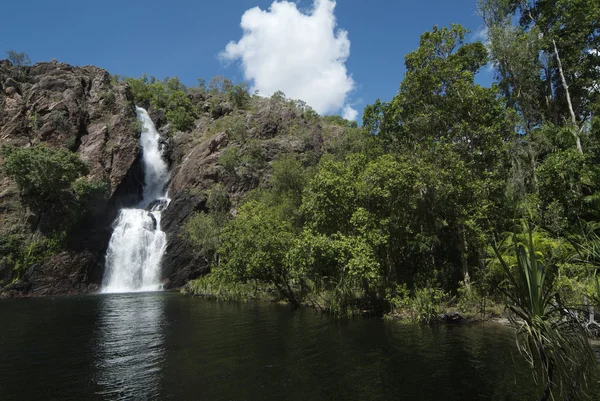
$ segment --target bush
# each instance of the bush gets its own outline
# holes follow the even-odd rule
[[[171,123],[176,130],[183,131],[188,131],[193,128],[193,124],[195,119],[193,114],[185,109],[184,107],[178,107],[172,110],[168,110],[166,114],[167,121]]]
[[[248,93],[248,88],[247,84],[242,84],[240,85],[236,85],[229,88],[227,92],[227,100],[232,103],[233,106],[238,109],[246,109],[250,105],[251,99],[250,95]]]
[[[260,170],[266,167],[267,161],[267,154],[266,149],[262,146],[260,142],[256,141],[252,141],[248,143],[248,144],[241,159],[242,163],[246,164],[246,165],[253,170]]]
[[[20,189],[24,200],[41,216],[39,229],[43,231],[56,233],[71,229],[81,222],[85,218],[101,210],[107,198],[107,182],[88,181],[84,176],[88,173],[88,167],[76,154],[65,150],[49,148],[43,145],[38,145],[30,148],[19,148],[12,146],[3,146],[3,153],[5,158],[3,167],[10,178],[16,182]]]
[[[262,285],[259,288],[258,283],[247,283],[231,282],[226,279],[217,273],[212,273],[191,281],[184,287],[183,292],[197,296],[210,299],[216,299],[222,301],[244,301],[261,299],[273,301],[275,298],[276,290],[271,286]]]
[[[174,89],[179,87],[173,83],[171,79],[167,84],[170,91],[167,98],[166,105],[167,112],[166,113],[167,120],[173,125],[175,129],[182,131],[187,131],[193,128],[193,124],[196,117],[194,107],[184,91],[180,89]]]
[[[411,300],[410,307],[411,317],[413,321],[426,323],[428,324],[438,317],[440,310],[440,306],[445,302],[447,295],[443,290],[431,288],[420,288],[415,290],[413,298]]]
[[[240,153],[239,148],[231,147],[224,150],[221,154],[219,160],[220,163],[227,172],[234,172],[236,167],[240,165]]]
[[[185,237],[194,248],[195,253],[202,255],[207,262],[211,263],[220,245],[221,227],[220,221],[211,214],[201,213],[195,213],[186,223],[183,230]]]
[[[292,273],[289,266],[286,262],[286,254],[293,244],[294,238],[291,225],[280,216],[276,211],[257,201],[249,201],[240,208],[237,216],[223,229],[221,250],[222,262],[216,270],[231,282],[243,283],[260,282],[275,286],[280,294],[293,304],[298,305],[299,301],[292,287]]]
[[[218,183],[208,191],[207,201],[206,204],[210,211],[214,213],[228,213],[230,205],[229,195],[225,187],[222,184]]]
[[[35,204],[40,206],[45,202],[58,201],[64,196],[64,192],[69,190],[76,179],[88,173],[88,167],[76,154],[69,151],[49,148],[43,145],[27,148],[20,148],[4,144],[2,151],[5,158],[3,166],[8,176],[16,182],[25,197],[29,198]]]
[[[235,141],[243,143],[247,140],[247,129],[244,115],[234,114],[232,115],[228,115],[218,119],[210,126],[209,133],[212,135],[222,132],[226,133],[230,141]]]
[[[172,124],[176,130],[185,131],[191,130],[196,116],[196,110],[187,95],[186,89],[181,83],[178,78],[167,78],[161,82],[152,77],[148,77],[144,75],[139,79],[129,78],[125,80],[129,85],[136,104],[146,108],[150,106],[165,110],[167,121]]]
[[[15,275],[15,280],[21,278],[24,272],[32,266],[36,264],[41,263],[64,249],[64,235],[58,235],[48,238],[43,237],[29,241],[23,236],[12,234],[0,238],[0,261],[4,263],[14,271]]]
[[[280,157],[272,163],[273,173],[271,181],[273,189],[276,194],[288,194],[290,195],[299,202],[301,201],[302,192],[307,182],[307,177],[306,170],[302,165],[295,157],[289,155],[285,155]]]
[[[84,218],[100,211],[109,197],[108,188],[108,183],[100,181],[89,181],[85,178],[82,177],[74,182],[71,189],[74,194],[80,218]]]

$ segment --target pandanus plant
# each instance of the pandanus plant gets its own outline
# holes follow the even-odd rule
[[[516,328],[517,348],[532,368],[537,383],[541,376],[543,391],[540,400],[557,399],[581,400],[586,396],[590,375],[596,372],[597,364],[583,325],[576,313],[571,312],[561,301],[553,286],[552,266],[544,266],[541,256],[534,247],[533,229],[529,223],[523,225],[525,236],[519,236],[516,232],[512,236],[512,246],[516,256],[514,265],[509,265],[501,253],[502,246],[494,244],[492,247],[506,275],[507,283],[503,289],[507,299],[507,306],[511,312],[511,319]]]

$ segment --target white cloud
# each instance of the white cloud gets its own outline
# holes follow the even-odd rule
[[[472,34],[472,40],[475,41],[480,41],[484,43],[487,47],[490,44],[489,31],[487,27],[483,26],[478,29]]]
[[[346,105],[343,109],[342,117],[345,119],[352,121],[356,120],[356,119],[358,115],[358,111],[349,105]]]
[[[229,61],[241,61],[245,77],[262,96],[269,96],[279,90],[283,91],[288,97],[305,101],[320,114],[336,113],[343,108],[345,113],[353,108],[344,107],[348,94],[355,88],[355,83],[345,67],[345,63],[350,54],[350,43],[346,30],[338,29],[334,12],[336,4],[335,0],[314,0],[313,8],[306,13],[301,12],[294,3],[284,0],[273,2],[268,11],[264,11],[257,7],[248,10],[242,15],[241,26],[244,34],[238,42],[230,42],[220,55],[222,59]]]

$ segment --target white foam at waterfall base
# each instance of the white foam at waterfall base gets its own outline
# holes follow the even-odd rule
[[[136,111],[143,128],[140,139],[140,144],[143,150],[142,160],[144,172],[144,179],[143,198],[137,208],[130,208],[122,209],[114,224],[114,230],[110,240],[106,256],[106,264],[101,292],[108,293],[114,293],[161,290],[161,261],[166,248],[166,235],[160,228],[161,211],[169,201],[165,192],[169,176],[167,166],[162,157],[159,140],[160,136],[146,110],[138,107]],[[147,211],[148,206],[158,200],[167,201],[158,203],[151,211]]]

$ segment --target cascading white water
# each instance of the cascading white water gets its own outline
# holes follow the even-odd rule
[[[114,293],[148,291],[156,291],[161,288],[160,279],[161,260],[166,248],[166,235],[160,228],[161,211],[168,205],[169,200],[165,190],[169,176],[167,165],[162,157],[159,141],[159,134],[145,109],[136,107],[137,116],[143,127],[140,142],[143,152],[144,186],[142,200],[137,208],[127,209],[122,209],[114,224],[114,230],[110,240],[106,256],[106,266],[101,292],[106,293]]]

